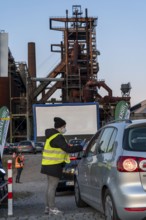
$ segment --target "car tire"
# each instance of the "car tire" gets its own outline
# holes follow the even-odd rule
[[[33,154],[36,154],[38,152],[35,150],[33,150]]]
[[[77,181],[75,178],[74,190],[75,196],[75,200],[77,207],[81,208],[82,207],[87,207],[88,205],[81,199],[79,186]]]
[[[109,190],[107,189],[105,192],[103,202],[104,210],[105,220],[120,220],[117,214],[117,213],[114,203],[113,199]]]

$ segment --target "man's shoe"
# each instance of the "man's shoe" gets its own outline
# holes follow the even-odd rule
[[[50,208],[49,210],[49,214],[58,215],[60,215],[64,213],[57,208]]]
[[[45,209],[44,213],[47,214],[49,214],[49,207],[46,206]]]

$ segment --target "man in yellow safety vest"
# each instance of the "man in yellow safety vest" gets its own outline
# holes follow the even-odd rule
[[[62,135],[66,132],[66,122],[62,119],[58,117],[54,117],[54,128],[46,129],[45,132],[46,140],[44,148],[42,155],[42,161],[41,172],[42,174],[46,174],[47,178],[46,202],[45,213],[46,214],[59,214],[63,213],[55,206],[55,195],[57,186],[60,178],[61,178],[62,174],[62,170],[65,164],[66,163],[70,163],[70,160],[69,153],[73,153],[77,152],[82,151],[83,147],[81,145],[77,146],[70,146],[65,139],[66,138]]]

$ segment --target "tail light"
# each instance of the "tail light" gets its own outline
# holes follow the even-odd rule
[[[77,160],[77,157],[70,157],[70,160]]]
[[[146,158],[138,157],[125,156],[121,156],[121,158],[120,156],[117,162],[117,170],[121,172],[146,172]]]
[[[137,207],[135,208],[123,208],[127,211],[132,212],[141,212],[146,211],[146,207],[142,207],[142,208]]]

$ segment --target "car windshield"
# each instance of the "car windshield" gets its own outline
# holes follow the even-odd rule
[[[36,146],[43,147],[45,145],[43,143],[39,142],[38,143],[37,141]]]
[[[21,142],[21,144],[26,145],[30,145],[30,142]]]
[[[124,140],[123,143],[124,149],[134,151],[146,151],[146,127],[140,126],[138,127],[132,127],[125,130]]]
[[[74,140],[70,140],[69,143],[70,144],[77,145],[82,144],[80,143],[84,140],[80,139],[72,139]]]
[[[20,145],[27,145],[27,146],[32,144],[29,142],[21,142]]]

